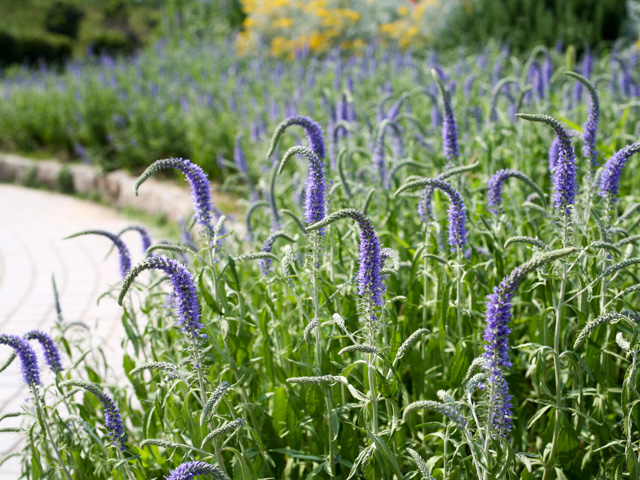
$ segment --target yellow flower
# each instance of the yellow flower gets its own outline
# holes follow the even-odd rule
[[[294,22],[292,18],[288,17],[283,17],[285,18],[280,18],[271,23],[271,27],[275,29],[284,28],[288,28],[292,26]]]
[[[404,16],[408,14],[409,10],[407,6],[400,6],[402,7],[398,7],[397,11],[400,16]]]

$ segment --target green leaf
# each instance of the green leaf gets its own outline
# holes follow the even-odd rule
[[[394,469],[395,473],[399,478],[403,478],[403,475],[397,462],[397,460],[386,443],[382,437],[376,435],[371,432],[367,431],[368,437],[373,441],[376,446],[376,453],[380,453]]]

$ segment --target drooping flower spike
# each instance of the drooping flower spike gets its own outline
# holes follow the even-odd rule
[[[112,398],[106,394],[96,385],[92,383],[79,380],[71,380],[60,383],[60,387],[79,387],[84,389],[96,396],[103,406],[104,412],[105,425],[114,444],[118,448],[122,451],[126,450],[125,444],[127,439],[125,432],[122,418],[119,409]]]
[[[208,178],[202,168],[187,159],[177,158],[170,158],[156,161],[146,169],[136,182],[134,189],[136,195],[141,184],[158,171],[169,168],[173,168],[178,170],[184,174],[191,187],[192,197],[196,218],[198,222],[201,226],[204,234],[213,237],[212,216],[214,212]]]
[[[433,196],[435,192],[435,186],[427,185],[421,194],[421,199],[418,205],[417,210],[423,222],[428,222],[429,220],[433,220],[432,203]],[[434,178],[444,181],[454,176],[473,170],[479,166],[479,162],[475,162],[474,164],[450,168],[439,174]]]
[[[45,332],[38,330],[32,330],[24,335],[24,340],[35,340],[39,342],[43,349],[46,362],[54,373],[59,373],[62,369],[61,359],[59,351],[52,337]]]
[[[626,146],[616,152],[607,160],[600,178],[600,189],[599,194],[603,197],[610,197],[611,201],[616,201],[616,195],[618,194],[620,177],[623,169],[627,162],[630,156],[640,151],[640,142]]]
[[[131,270],[123,282],[117,302],[122,305],[124,297],[133,281],[142,271],[150,269],[160,269],[169,276],[173,289],[173,298],[178,317],[176,322],[183,332],[191,335],[197,339],[206,337],[201,332],[203,326],[201,322],[201,310],[198,301],[196,286],[192,275],[184,265],[174,260],[159,256],[155,256],[141,262]]]
[[[0,334],[0,344],[6,345],[12,347],[19,358],[21,365],[21,371],[24,382],[31,387],[35,387],[40,385],[40,373],[37,361],[36,353],[26,340],[17,335],[4,334]]]
[[[128,231],[137,231],[141,235],[142,243],[142,248],[144,254],[151,245],[152,241],[151,236],[148,230],[142,226],[138,225],[133,225],[125,228],[118,233],[118,237],[119,236]]]
[[[466,243],[467,238],[466,221],[466,209],[464,201],[458,191],[448,183],[437,178],[425,178],[409,182],[403,185],[394,193],[394,197],[407,190],[423,187],[436,188],[440,189],[448,196],[450,201],[449,213],[449,236],[448,243],[454,249],[462,249]]]
[[[289,126],[294,125],[302,126],[305,130],[309,142],[309,146],[315,155],[322,161],[325,157],[325,145],[324,138],[321,126],[315,121],[309,117],[303,116],[293,116],[286,119],[279,124],[274,132],[266,157],[268,160],[274,152],[280,137]]]
[[[182,464],[171,472],[166,478],[166,480],[190,480],[199,475],[208,476],[217,480],[228,480],[228,477],[217,467],[202,461],[191,461]]]
[[[559,121],[549,115],[539,114],[519,114],[515,115],[525,120],[544,123],[550,126],[555,132],[559,141],[559,154],[557,162],[553,171],[554,197],[554,207],[567,213],[570,206],[574,204],[577,191],[576,170],[576,161],[575,152],[568,133],[562,126]]]
[[[457,124],[452,106],[449,92],[445,88],[439,75],[434,68],[431,71],[433,77],[437,84],[443,103],[444,116],[442,136],[444,152],[445,156],[451,165],[457,164],[459,156],[458,135],[458,131]]]
[[[493,400],[493,407],[490,411],[492,426],[499,435],[506,436],[512,428],[511,396],[508,391],[508,386],[504,377],[504,371],[508,370],[512,364],[509,355],[509,335],[511,331],[509,324],[511,317],[511,301],[516,289],[528,273],[532,272],[545,264],[575,252],[576,248],[568,248],[545,253],[516,268],[506,277],[502,280],[499,286],[494,287],[493,292],[487,296],[485,317],[486,325],[483,336],[485,343],[483,356],[487,361],[485,366],[489,391],[489,401]]]
[[[383,305],[382,295],[385,289],[381,277],[381,264],[380,245],[378,237],[370,221],[364,214],[357,210],[352,208],[346,208],[338,211],[330,215],[319,222],[307,227],[307,231],[315,231],[325,227],[340,219],[351,218],[357,222],[361,230],[359,270],[358,274],[359,294],[366,298],[368,297],[374,305],[379,306]]]
[[[104,236],[110,239],[116,247],[119,253],[121,274],[124,279],[131,268],[131,257],[128,249],[119,236],[103,230],[87,230],[65,237],[65,239],[75,238],[79,236],[92,234]]]
[[[270,253],[276,240],[280,238],[283,238],[290,242],[295,242],[295,239],[285,233],[281,231],[271,233],[264,242],[262,247],[261,252],[266,253]],[[261,273],[266,276],[270,273],[271,269],[272,259],[270,258],[261,258],[259,262]]]
[[[306,157],[309,162],[309,171],[306,184],[305,195],[305,221],[310,225],[320,221],[325,217],[325,196],[326,186],[324,172],[324,166],[320,157],[315,154],[312,149],[302,146],[295,146],[288,150],[283,157],[278,168],[277,174],[280,175],[290,158],[298,154]],[[320,234],[323,235],[324,231],[320,229]]]
[[[598,163],[597,162],[596,137],[600,110],[599,98],[596,90],[593,84],[585,77],[574,72],[569,71],[564,74],[574,78],[586,87],[590,96],[590,107],[588,117],[583,127],[582,140],[583,138],[583,155],[590,160],[590,173],[593,177],[593,172]]]
[[[489,181],[488,198],[488,205],[491,212],[497,215],[501,213],[502,209],[502,198],[501,196],[503,183],[510,178],[515,178],[523,182],[535,191],[544,203],[544,194],[540,188],[534,183],[530,177],[519,171],[511,169],[502,169],[492,175]]]

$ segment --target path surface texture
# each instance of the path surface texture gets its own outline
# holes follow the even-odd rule
[[[116,233],[134,222],[120,216],[114,210],[68,196],[11,185],[0,185],[0,333],[23,334],[32,329],[49,331],[56,321],[56,316],[51,277],[55,274],[64,320],[70,322],[82,321],[91,327],[91,343],[96,346],[102,346],[108,358],[110,353],[118,352],[124,335],[120,320],[122,310],[113,298],[104,298],[96,305],[98,297],[121,280],[117,255],[113,252],[105,258],[111,247],[111,241],[106,237],[90,235],[64,240],[66,236],[88,229],[100,229]],[[29,393],[21,378],[18,361],[16,361],[0,374],[0,414],[17,411],[23,408]],[[0,457],[9,451],[22,448],[21,435],[14,433],[0,433]],[[130,247],[133,263],[137,263],[142,257],[141,239],[135,231],[124,233],[123,238]],[[16,480],[20,475],[20,463],[15,457],[0,467],[0,480]],[[52,374],[46,371],[39,346],[34,345],[43,373],[43,383],[51,382]],[[11,353],[11,348],[0,345],[0,364],[4,363]],[[117,376],[122,368],[120,360],[113,367],[112,376]],[[19,422],[2,421],[2,427],[19,426]]]

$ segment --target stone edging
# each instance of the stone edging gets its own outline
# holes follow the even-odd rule
[[[137,179],[120,170],[105,174],[95,167],[81,164],[66,165],[54,160],[34,160],[10,154],[0,154],[0,182],[15,182],[24,183],[27,177],[31,175],[37,185],[53,189],[58,188],[62,171],[66,169],[72,181],[74,192],[88,196],[97,194],[110,205],[119,208],[129,207],[155,216],[161,214],[171,221],[177,222],[181,218],[190,218],[192,211],[191,196],[187,190],[169,182],[163,182],[149,178],[140,189],[138,197],[134,193],[134,186]]]

